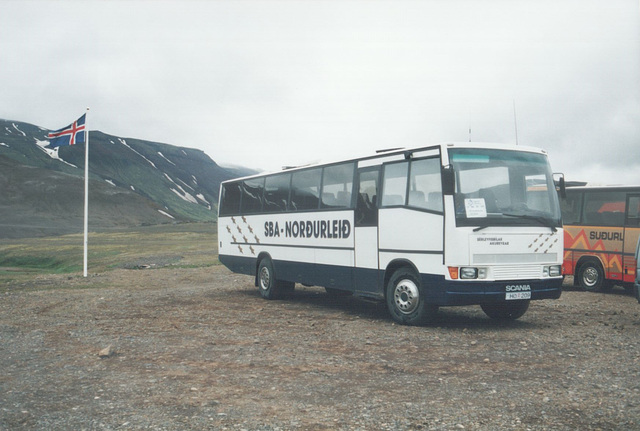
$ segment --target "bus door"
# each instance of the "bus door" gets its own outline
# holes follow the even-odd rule
[[[378,254],[378,198],[380,166],[372,166],[358,169],[356,206],[354,220],[355,257],[354,284],[355,292],[374,294],[378,293],[378,271],[379,267]]]
[[[623,281],[631,283],[635,282],[636,264],[635,254],[640,234],[640,194],[627,194],[625,221],[624,229],[623,262]]]

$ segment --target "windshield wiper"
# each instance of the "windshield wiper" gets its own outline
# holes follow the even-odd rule
[[[492,225],[483,225],[479,226],[473,229],[473,232],[477,232],[486,228],[490,227]]]
[[[536,216],[523,214],[519,214],[503,213],[502,215],[507,217],[511,217],[535,221],[546,227],[549,227],[553,232],[557,232],[557,227],[553,224],[552,220],[541,216]],[[473,232],[477,232],[479,231],[495,225],[493,224],[485,224],[477,227],[473,229]]]
[[[503,216],[511,217],[536,221],[542,225],[550,228],[553,232],[557,232],[557,227],[553,224],[552,220],[541,216],[536,216],[523,214],[519,214],[503,213]]]

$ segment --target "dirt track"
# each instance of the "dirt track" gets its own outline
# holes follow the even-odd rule
[[[620,290],[604,295],[567,290],[559,301],[534,302],[522,319],[504,326],[488,319],[478,307],[444,308],[439,323],[426,327],[405,327],[394,324],[382,306],[352,298],[330,299],[321,289],[296,286],[294,297],[281,301],[262,300],[249,277],[232,274],[222,267],[190,269],[117,270],[88,277],[46,276],[22,286],[5,286],[0,301],[0,429],[206,429],[289,430],[318,429],[403,430],[434,429],[441,430],[640,429],[640,304]]]

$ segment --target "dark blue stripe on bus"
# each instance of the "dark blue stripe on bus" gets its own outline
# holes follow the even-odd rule
[[[420,274],[421,282],[425,289],[427,302],[441,306],[472,305],[489,302],[497,302],[505,300],[506,286],[512,284],[531,286],[531,300],[560,298],[562,290],[562,278],[542,280],[486,281],[446,280],[442,275]],[[304,263],[274,260],[273,264],[276,277],[281,280],[340,289],[355,292],[356,294],[380,299],[384,299],[384,270]],[[258,258],[220,255],[220,262],[234,272],[255,276]]]
[[[421,274],[423,286],[430,286],[427,290],[427,302],[443,306],[466,305],[473,305],[483,303],[505,301],[506,285],[530,285],[532,300],[547,299],[557,299],[561,296],[563,279],[559,278],[543,280],[485,281],[444,280],[444,277]]]

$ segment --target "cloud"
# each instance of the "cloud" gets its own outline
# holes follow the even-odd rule
[[[640,136],[640,16],[636,0],[547,1],[434,1],[313,2],[267,1],[219,2],[84,2],[81,9],[76,2],[7,2],[0,17],[0,50],[6,67],[0,68],[3,96],[0,100],[0,116],[55,128],[92,106],[89,127],[125,137],[136,137],[203,149],[216,161],[266,169],[359,155],[380,148],[421,145],[444,141],[462,141],[473,140],[510,143],[517,143],[547,148],[556,169],[573,175],[592,175],[602,181],[619,183],[620,172],[629,172],[624,181],[640,183],[634,156]]]

